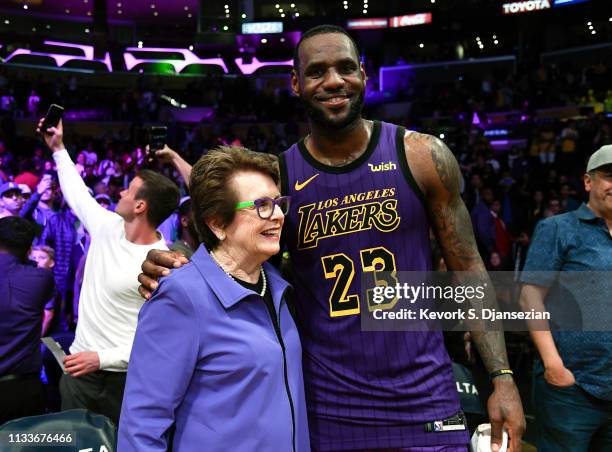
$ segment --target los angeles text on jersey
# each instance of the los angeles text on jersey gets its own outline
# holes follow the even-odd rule
[[[398,200],[393,198],[396,192],[395,187],[356,193],[334,198],[327,199],[314,203],[302,206],[298,210],[300,218],[298,237],[298,249],[304,249],[316,247],[320,239],[361,231],[368,230],[374,227],[382,232],[389,232],[395,230],[399,225],[401,218],[398,213],[397,208]]]

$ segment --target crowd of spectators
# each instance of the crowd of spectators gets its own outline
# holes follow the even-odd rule
[[[215,75],[193,78],[183,90],[169,86],[169,77],[145,75],[127,79],[127,87],[92,87],[76,77],[21,74],[9,77],[5,71],[0,71],[0,111],[12,116],[37,118],[45,112],[40,109],[52,103],[59,103],[83,116],[98,120],[112,120],[139,123],[165,119],[159,115],[161,107],[170,105],[169,98],[191,107],[210,107],[214,112],[214,121],[241,122],[303,120],[303,114],[296,98],[291,95],[287,84],[262,83],[263,77],[230,77]],[[597,111],[612,111],[612,90],[609,85],[610,69],[608,63],[576,64],[569,62],[541,63],[537,68],[518,70],[510,68],[482,69],[477,76],[458,73],[452,82],[432,82],[429,77],[415,73],[406,79],[400,90],[394,94],[396,100],[406,100],[412,102],[411,117],[455,115],[465,111],[494,111],[517,110],[528,112],[538,109],[572,105],[591,106]],[[378,68],[368,65],[371,89],[378,89]]]
[[[453,85],[405,91],[401,96],[414,102],[413,114],[452,114],[534,108],[575,104],[594,106],[589,116],[544,121],[531,119],[524,124],[528,137],[526,146],[496,152],[479,125],[458,125],[445,139],[459,161],[464,176],[462,194],[471,216],[479,248],[489,270],[521,271],[534,227],[542,219],[578,208],[583,200],[582,177],[587,157],[601,146],[612,142],[611,121],[603,112],[612,112],[612,92],[604,77],[609,71],[604,64],[574,70],[550,64],[517,78],[498,78],[487,74],[480,80],[459,80]],[[42,107],[54,102],[73,108],[101,106],[109,111],[107,118],[132,123],[128,131],[109,132],[97,137],[74,135],[66,140],[77,169],[97,201],[112,210],[121,192],[141,167],[152,166],[175,181],[181,181],[174,168],[146,160],[146,130],[143,123],[159,120],[160,94],[187,95],[164,91],[162,78],[139,79],[136,87],[118,92],[81,88],[74,77],[50,79],[9,78],[0,72],[2,123],[0,130],[0,216],[18,215],[31,220],[38,228],[31,259],[54,273],[57,296],[46,306],[44,331],[69,344],[78,318],[78,300],[89,239],[87,232],[64,202],[51,156],[42,143],[16,134],[15,119],[21,117],[37,118],[44,114]],[[211,123],[189,124],[169,123],[168,143],[192,164],[210,149],[222,144],[239,144],[260,152],[278,154],[300,138],[301,105],[286,90],[260,89],[255,97],[257,79],[194,78],[187,90],[191,103],[213,107],[218,120]],[[161,226],[168,245],[180,238],[181,211]],[[249,123],[245,133],[238,133],[233,126],[236,122]],[[413,117],[401,121],[410,129]],[[183,184],[182,195],[188,194]]]

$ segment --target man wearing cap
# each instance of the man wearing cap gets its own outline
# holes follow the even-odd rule
[[[0,218],[11,216],[18,216],[20,210],[23,204],[23,199],[21,190],[18,184],[11,182],[6,182],[0,186]]]
[[[588,193],[588,202],[581,205],[577,210],[545,219],[537,225],[521,279],[523,284],[520,300],[523,309],[549,310],[552,321],[537,325],[530,323],[531,336],[539,353],[534,370],[534,393],[538,434],[538,452],[563,451],[612,450],[612,333],[609,321],[611,313],[609,273],[612,269],[612,145],[606,145],[595,152],[589,160],[584,178],[585,189]]]

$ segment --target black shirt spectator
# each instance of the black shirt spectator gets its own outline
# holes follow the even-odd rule
[[[0,305],[0,401],[0,424],[14,418],[38,414],[42,414],[44,405],[43,401],[42,384],[39,377],[42,366],[40,344],[44,306],[54,296],[54,282],[53,275],[49,270],[37,268],[27,262],[26,256],[34,238],[34,229],[29,221],[17,216],[12,216],[0,219]]]

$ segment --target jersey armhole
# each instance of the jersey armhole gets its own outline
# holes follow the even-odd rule
[[[286,196],[289,192],[288,177],[286,162],[286,152],[282,152],[279,156],[278,161],[279,161],[280,181],[281,186],[280,189],[282,196]]]
[[[422,203],[425,208],[426,206],[426,199],[424,194],[416,182],[408,164],[404,143],[405,129],[404,127],[397,127],[396,132],[396,144],[397,158],[403,175],[409,185],[415,193]]]

